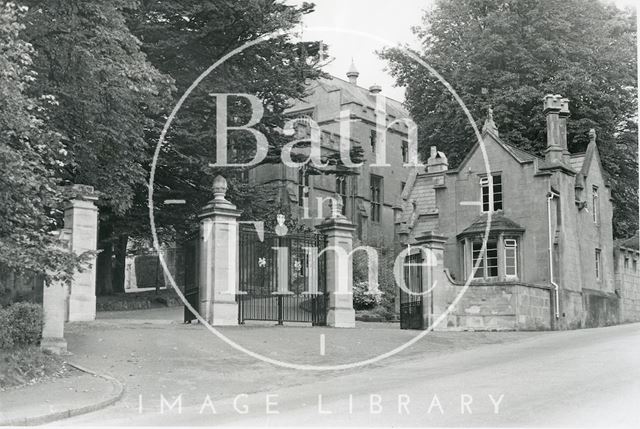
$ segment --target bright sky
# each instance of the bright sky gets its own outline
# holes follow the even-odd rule
[[[407,43],[411,46],[417,46],[417,40],[411,32],[411,27],[421,23],[424,10],[433,7],[434,0],[310,0],[316,5],[315,12],[305,17],[303,40],[323,40],[329,47],[329,55],[335,59],[323,70],[333,75],[346,79],[346,73],[353,58],[360,75],[358,80],[359,86],[368,87],[373,84],[382,85],[382,94],[400,101],[404,101],[404,89],[393,86],[395,81],[385,69],[387,63],[379,58],[374,52],[384,47]],[[635,6],[637,0],[605,0],[616,3],[619,7]],[[289,4],[302,4],[304,0],[284,0]],[[374,38],[386,39],[386,43]]]
[[[322,40],[329,46],[329,54],[335,60],[323,69],[328,73],[345,79],[352,57],[360,74],[358,81],[359,85],[365,87],[375,84],[381,85],[385,96],[404,101],[404,88],[393,87],[394,79],[384,70],[386,63],[378,58],[374,52],[388,46],[407,43],[414,46],[418,43],[411,31],[411,27],[420,24],[424,8],[429,8],[434,0],[315,0],[315,12],[305,17],[303,39],[308,40]],[[285,0],[290,4],[302,4],[303,0]],[[388,43],[375,39],[375,37],[388,41]],[[314,28],[327,27],[329,28],[313,30]],[[346,33],[350,31],[363,34]]]

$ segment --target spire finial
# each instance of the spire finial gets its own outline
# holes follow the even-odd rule
[[[487,118],[486,118],[482,129],[483,133],[483,134],[490,131],[491,132],[497,136],[499,136],[498,130],[496,125],[494,121],[493,112],[493,110],[491,106],[489,106],[487,112]]]
[[[590,143],[596,144],[596,132],[593,128],[589,130],[589,137]]]
[[[353,57],[352,58],[351,64],[347,73],[346,74],[348,78],[350,83],[355,84],[357,84],[357,79],[359,75],[359,73],[355,65]]]

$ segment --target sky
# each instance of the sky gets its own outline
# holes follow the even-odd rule
[[[424,11],[432,8],[436,0],[312,0],[315,5],[315,11],[304,18],[302,39],[307,40],[323,40],[328,46],[332,62],[325,67],[324,71],[346,80],[346,73],[349,68],[352,58],[359,72],[358,84],[366,88],[374,84],[382,85],[382,94],[400,101],[404,101],[404,88],[394,87],[395,81],[386,70],[386,62],[379,58],[374,52],[388,46],[404,44],[417,48],[418,42],[410,28],[421,23]],[[616,4],[620,7],[635,6],[637,0],[605,0]],[[289,4],[302,4],[304,0],[284,0]]]

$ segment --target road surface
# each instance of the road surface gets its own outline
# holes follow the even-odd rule
[[[394,361],[356,370],[347,371],[303,385],[213,400],[201,393],[184,392],[181,396],[141,395],[138,412],[126,416],[105,411],[57,422],[61,425],[124,425],[335,426],[436,426],[633,427],[640,428],[640,323],[613,327],[549,333],[506,344],[490,345],[436,357]]]

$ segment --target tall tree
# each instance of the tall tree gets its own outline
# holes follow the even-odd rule
[[[151,62],[159,69],[175,79],[177,100],[198,76],[218,60],[233,50],[267,35],[282,33],[250,47],[233,56],[203,80],[184,103],[167,136],[157,164],[154,189],[157,224],[178,237],[197,226],[195,214],[212,197],[211,188],[214,176],[221,174],[227,178],[229,185],[228,197],[241,207],[246,218],[260,218],[274,208],[274,189],[254,189],[246,179],[246,168],[212,168],[209,164],[216,161],[216,93],[243,93],[256,95],[262,103],[264,114],[256,128],[268,138],[269,152],[266,162],[278,162],[282,145],[288,140],[279,131],[285,122],[285,111],[293,100],[301,99],[306,93],[308,81],[320,77],[320,43],[295,41],[293,31],[298,26],[303,16],[313,10],[312,5],[292,6],[276,0],[219,0],[163,2],[147,0],[129,15],[131,31],[143,42],[142,47]],[[229,137],[229,162],[241,162],[252,158],[255,152],[255,138],[247,132],[230,132]],[[251,113],[247,100],[240,97],[230,97],[228,119],[230,126],[246,123]],[[146,193],[140,196],[138,218],[147,221]],[[165,207],[163,200],[173,198],[186,200],[186,205]],[[155,140],[167,117],[159,117],[157,127],[152,134]]]
[[[50,233],[59,226],[55,220],[60,217],[61,204],[65,195],[64,189],[57,187],[56,173],[66,160],[66,152],[58,134],[47,127],[48,116],[57,110],[57,101],[52,95],[44,94],[37,98],[27,95],[37,76],[33,69],[33,47],[18,36],[25,27],[18,21],[27,9],[11,3],[2,3],[0,7],[0,97],[0,187],[0,265],[19,271],[30,271],[47,276],[68,277],[73,272],[76,260],[68,253],[56,247],[55,236]]]
[[[38,76],[31,88],[34,95],[52,94],[60,105],[50,113],[49,126],[60,132],[65,149],[69,155],[59,177],[65,182],[93,185],[100,193],[100,238],[103,251],[99,258],[99,289],[111,290],[110,274],[112,243],[119,238],[114,224],[131,208],[137,190],[145,185],[150,143],[145,140],[145,130],[154,124],[149,117],[162,109],[169,98],[172,85],[170,77],[162,74],[149,63],[140,49],[140,44],[125,25],[124,10],[138,6],[135,0],[98,1],[94,0],[24,0],[30,9],[24,20],[26,27],[23,34],[36,50],[34,68]]]
[[[422,25],[414,29],[423,47],[417,54],[438,71],[456,90],[479,123],[486,115],[487,107],[492,106],[501,135],[512,144],[540,155],[545,146],[545,121],[541,107],[541,99],[546,93],[561,94],[570,99],[571,119],[568,125],[568,139],[571,152],[585,150],[589,128],[596,128],[604,167],[611,179],[614,210],[614,236],[628,236],[638,229],[637,96],[636,11],[627,11],[593,0],[569,0],[561,2],[533,0],[439,0],[431,12],[426,13]],[[446,152],[454,168],[476,140],[463,112],[442,85],[423,68],[396,48],[381,52],[398,84],[407,86],[407,105],[419,128],[420,147],[424,152],[433,144]]]

